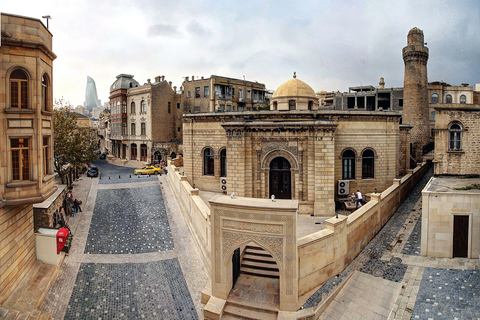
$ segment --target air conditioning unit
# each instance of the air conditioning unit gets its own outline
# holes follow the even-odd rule
[[[338,180],[338,195],[348,195],[349,193],[349,180]]]
[[[222,193],[227,194],[227,178],[225,177],[221,177],[220,180],[220,186]]]

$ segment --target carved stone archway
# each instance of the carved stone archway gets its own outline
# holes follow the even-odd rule
[[[290,152],[286,150],[282,149],[277,149],[271,151],[264,156],[261,162],[261,171],[263,175],[263,181],[265,181],[265,184],[262,189],[264,198],[270,198],[269,192],[270,188],[269,182],[270,178],[270,165],[273,159],[280,157],[284,158],[290,163],[291,179],[291,195],[293,199],[298,199],[297,191],[295,187],[297,181],[298,167],[299,169],[297,158]]]
[[[291,311],[297,311],[298,293],[298,269],[296,223],[298,204],[298,200],[279,200],[274,202],[267,199],[263,199],[222,196],[210,202],[212,210],[211,215],[212,226],[211,231],[211,260],[212,296],[221,299],[226,300],[232,288],[233,283],[232,274],[232,256],[235,249],[251,242],[256,244],[269,252],[277,264],[280,276],[280,310]]]

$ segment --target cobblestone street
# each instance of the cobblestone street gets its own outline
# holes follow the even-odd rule
[[[165,176],[134,176],[132,168],[119,167],[100,160],[95,163],[99,168],[101,178],[91,179],[84,177],[74,185],[74,195],[85,194],[83,212],[70,219],[69,224],[75,234],[69,254],[65,259],[58,276],[40,308],[49,311],[54,319],[197,319],[203,316],[200,303],[200,290],[204,288],[208,280],[208,275],[191,236],[180,212]]]

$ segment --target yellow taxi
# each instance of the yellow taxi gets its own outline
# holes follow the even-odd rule
[[[144,168],[136,169],[134,170],[135,175],[144,175],[151,174],[149,175],[156,174],[160,174],[162,169],[160,167],[150,166],[145,166]]]

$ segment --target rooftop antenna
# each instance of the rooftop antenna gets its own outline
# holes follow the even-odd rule
[[[47,25],[47,29],[49,29],[49,19],[51,19],[51,16],[49,15],[44,15],[46,16],[42,16],[42,18],[46,19]]]

